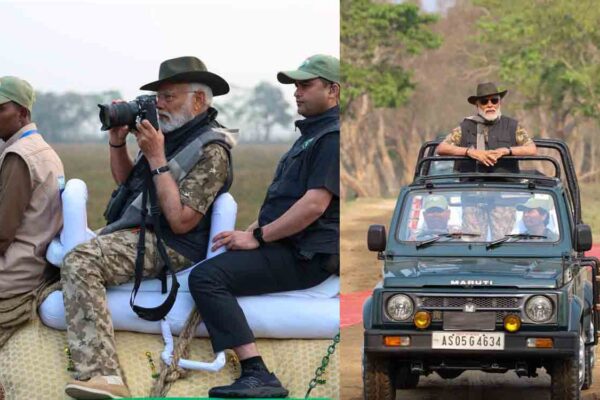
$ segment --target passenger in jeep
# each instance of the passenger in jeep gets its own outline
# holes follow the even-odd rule
[[[423,213],[424,224],[421,230],[416,232],[416,240],[424,240],[441,233],[448,233],[449,229],[448,224],[451,212],[448,206],[447,199],[442,195],[430,195],[424,200]]]
[[[541,240],[554,242],[558,240],[558,235],[547,227],[550,219],[551,204],[547,201],[543,199],[531,198],[524,204],[516,206],[516,209],[523,212],[522,222],[526,229],[524,233],[533,235],[544,236],[539,238]]]

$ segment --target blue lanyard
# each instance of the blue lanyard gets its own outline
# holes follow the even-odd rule
[[[33,129],[28,131],[27,131],[23,133],[20,137],[21,138],[27,137],[28,136],[32,134],[38,133],[38,131],[37,129]]]

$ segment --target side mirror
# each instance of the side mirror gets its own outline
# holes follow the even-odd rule
[[[576,246],[575,250],[578,252],[584,252],[590,250],[592,246],[592,234],[591,227],[586,224],[577,224],[575,231],[575,236]]]
[[[381,252],[385,250],[387,238],[386,237],[386,230],[384,225],[370,225],[368,232],[368,236],[367,240],[368,244],[368,250],[373,251]]]

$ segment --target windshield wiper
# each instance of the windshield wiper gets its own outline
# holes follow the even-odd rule
[[[509,234],[500,239],[498,239],[486,245],[486,249],[488,250],[492,248],[500,245],[504,243],[513,238],[517,240],[526,239],[546,239],[547,237],[548,236],[540,235],[536,235],[524,233],[519,233],[521,234]]]
[[[443,238],[450,238],[448,239],[460,238],[464,236],[476,237],[481,235],[480,233],[462,232],[453,232],[449,233],[443,233],[439,234],[432,238],[421,241],[416,244],[416,249],[420,249],[436,242]]]

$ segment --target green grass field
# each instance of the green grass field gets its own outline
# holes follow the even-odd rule
[[[259,208],[264,198],[267,188],[273,177],[276,165],[279,159],[289,146],[284,144],[266,145],[238,145],[233,151],[234,179],[231,192],[238,204],[238,214],[236,228],[244,229],[257,218]],[[103,213],[109,197],[116,186],[110,174],[108,145],[99,144],[54,144],[53,146],[63,161],[67,179],[78,178],[84,180],[87,184],[89,193],[88,202],[88,224],[93,230],[105,225]]]

